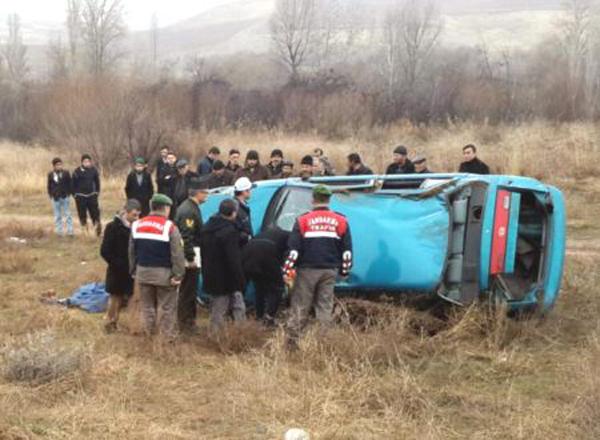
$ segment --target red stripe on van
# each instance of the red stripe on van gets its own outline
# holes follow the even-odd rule
[[[511,192],[504,190],[499,190],[497,194],[493,233],[490,271],[491,275],[503,273],[505,268],[505,261],[507,242],[509,217],[510,215],[510,208]]]

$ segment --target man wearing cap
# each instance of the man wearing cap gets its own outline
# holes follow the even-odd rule
[[[269,180],[271,176],[268,168],[260,163],[260,160],[258,152],[254,150],[250,150],[247,154],[245,163],[244,168],[239,169],[236,173],[235,178],[238,179],[244,177],[248,178],[251,182],[255,182],[265,180]]]
[[[177,287],[180,285],[185,272],[185,260],[181,237],[178,229],[174,223],[168,219],[172,203],[170,198],[162,194],[155,194],[150,201],[151,211],[150,215],[133,223],[129,245],[129,260],[131,273],[138,283],[142,308],[142,318],[144,329],[147,335],[153,334],[157,327],[161,335],[171,341],[177,336]]]
[[[72,237],[74,233],[73,230],[73,222],[70,209],[70,196],[72,192],[71,177],[68,171],[64,170],[62,159],[57,157],[52,160],[52,171],[49,172],[47,178],[47,192],[52,202],[54,215],[55,231],[59,236],[63,236],[65,222],[68,236]]]
[[[344,216],[329,209],[329,203],[333,192],[325,186],[319,185],[313,189],[313,210],[297,219],[288,242],[289,252],[284,268],[284,275],[289,283],[297,267],[297,275],[291,294],[291,312],[288,324],[290,342],[294,347],[307,322],[310,312],[314,308],[317,321],[325,326],[331,323],[334,300],[334,289],[337,275],[348,276],[352,266],[352,242],[349,224]]]
[[[251,192],[253,185],[249,178],[242,177],[237,179],[234,186],[234,196],[237,208],[236,225],[240,233],[240,242],[242,246],[248,243],[248,241],[252,238],[253,232],[251,221],[251,212],[248,203],[251,197]]]
[[[177,169],[177,174],[173,182],[173,189],[172,196],[173,206],[171,212],[171,219],[175,219],[176,212],[179,205],[185,201],[188,197],[188,190],[190,181],[195,178],[199,177],[198,174],[189,169],[189,162],[185,159],[179,159],[176,165]]]
[[[75,200],[80,223],[84,231],[88,232],[87,216],[89,215],[95,228],[96,235],[99,237],[102,231],[102,227],[100,219],[100,209],[98,201],[100,193],[100,179],[98,171],[93,165],[91,157],[88,153],[81,156],[81,166],[76,169],[73,173],[72,179],[73,193]]]
[[[271,152],[270,161],[267,167],[269,170],[272,179],[280,179],[282,173],[283,153],[281,149],[275,149]]]
[[[394,149],[393,155],[393,163],[389,165],[386,171],[386,175],[407,174],[411,174],[415,172],[415,168],[413,163],[407,157],[408,152],[406,146],[399,146]]]
[[[203,228],[201,239],[202,270],[203,278],[203,290],[211,296],[210,309],[210,327],[212,335],[217,336],[224,326],[226,315],[230,312],[236,322],[245,320],[245,305],[242,293],[245,286],[245,281],[242,264],[242,256],[239,244],[240,236],[235,224],[238,209],[234,200],[227,199],[222,201],[217,214],[210,218]]]
[[[179,289],[178,308],[178,321],[180,331],[193,334],[196,330],[196,301],[200,263],[200,250],[203,221],[199,206],[205,202],[208,196],[207,182],[199,178],[194,178],[189,183],[189,198],[178,207],[175,222],[183,239],[186,270],[184,278]]]
[[[150,200],[154,193],[154,187],[151,176],[147,171],[147,167],[144,159],[138,156],[135,160],[133,169],[129,174],[126,181],[125,192],[128,200],[137,200],[141,206],[141,216],[144,217],[150,213]]]
[[[300,169],[298,177],[300,177],[304,180],[308,180],[313,176],[314,166],[314,160],[313,156],[309,155],[305,155],[301,160],[300,165]]]
[[[216,160],[213,165],[212,173],[210,175],[207,180],[208,189],[212,189],[217,188],[233,185],[234,181],[234,173],[227,169],[224,163],[220,160]]]
[[[421,155],[418,155],[413,158],[413,162],[415,169],[415,173],[418,174],[430,174],[433,172],[429,170],[426,157]]]
[[[200,176],[208,176],[212,172],[214,163],[219,159],[221,153],[219,147],[213,146],[209,151],[206,157],[203,158],[199,163],[197,169],[197,174]]]

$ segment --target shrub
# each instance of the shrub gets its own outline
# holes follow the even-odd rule
[[[24,382],[34,385],[44,384],[58,380],[66,376],[82,372],[86,366],[87,355],[86,350],[79,346],[67,346],[60,342],[52,332],[47,330],[27,335],[24,340],[16,340],[1,351],[4,362],[2,373],[5,379],[12,382]]]

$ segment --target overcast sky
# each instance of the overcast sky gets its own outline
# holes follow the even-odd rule
[[[224,3],[228,3],[231,0],[123,0],[126,13],[126,20],[130,30],[148,29],[154,12],[158,15],[160,26],[164,26],[192,16]],[[0,19],[4,19],[9,13],[16,13],[20,15],[22,23],[33,22],[48,22],[61,23],[65,21],[66,0],[0,0]]]

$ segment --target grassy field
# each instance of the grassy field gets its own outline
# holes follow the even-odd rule
[[[482,155],[497,171],[532,174],[561,187],[567,195],[569,208],[569,252],[563,290],[555,310],[543,320],[513,321],[479,307],[452,310],[445,321],[428,312],[387,304],[349,303],[350,314],[363,320],[344,320],[324,338],[308,334],[299,353],[285,353],[280,332],[267,333],[251,324],[232,334],[220,347],[199,336],[168,347],[129,332],[133,324],[127,315],[119,333],[107,336],[102,329],[103,317],[39,303],[40,294],[52,289],[64,297],[83,283],[103,279],[105,267],[98,255],[99,242],[95,238],[58,239],[51,233],[51,209],[44,191],[46,166],[58,151],[71,165],[77,162],[76,153],[2,144],[0,171],[0,351],[0,367],[5,374],[0,378],[0,439],[281,439],[288,428],[303,427],[316,439],[600,439],[600,286],[600,274],[596,270],[600,249],[600,183],[594,175],[599,150],[595,127],[580,125],[551,127],[542,124],[519,128],[466,126],[434,129],[406,127],[373,134],[370,144],[358,138],[336,143],[309,136],[285,137],[279,133],[211,135],[204,143],[259,148],[262,153],[280,145],[298,157],[311,146],[322,145],[339,166],[345,153],[358,147],[370,164],[381,169],[392,145],[401,139],[415,150],[427,153],[435,170],[452,170],[459,159],[461,146],[469,140],[484,144]],[[67,374],[45,383],[19,382],[5,372],[21,348],[23,353],[37,353],[37,363],[63,367]],[[121,203],[122,175],[109,179],[101,201],[106,221]],[[28,240],[25,244],[7,241],[12,235]]]

